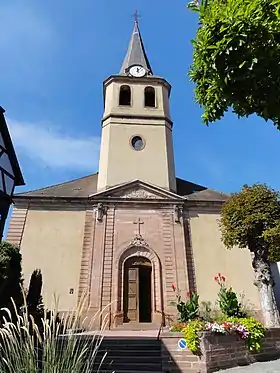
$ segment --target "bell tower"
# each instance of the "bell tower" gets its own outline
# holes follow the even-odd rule
[[[110,76],[104,83],[104,113],[102,121],[102,130],[98,182],[98,192],[113,186],[138,179],[171,191],[176,192],[176,180],[175,176],[172,131],[173,124],[170,116],[169,101],[171,86],[165,79],[154,75],[145,51],[137,19],[136,19],[127,52],[119,74]]]

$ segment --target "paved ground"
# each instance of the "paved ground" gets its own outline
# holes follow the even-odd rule
[[[240,367],[224,370],[219,371],[219,373],[225,372],[226,373],[279,373],[280,371],[280,359],[268,362],[256,363],[249,366]]]

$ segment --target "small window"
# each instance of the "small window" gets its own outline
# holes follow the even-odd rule
[[[146,87],[145,90],[145,107],[154,107],[156,106],[155,99],[155,89],[152,87]]]
[[[131,140],[131,144],[134,150],[139,151],[143,149],[144,147],[144,143],[143,139],[139,136],[134,136]]]
[[[119,100],[119,105],[130,106],[131,104],[131,90],[129,86],[128,85],[124,85],[120,87]]]

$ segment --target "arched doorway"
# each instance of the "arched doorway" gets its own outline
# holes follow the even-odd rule
[[[123,299],[124,323],[133,322],[147,323],[152,322],[152,264],[150,260],[144,257],[131,257],[125,261],[124,266]]]

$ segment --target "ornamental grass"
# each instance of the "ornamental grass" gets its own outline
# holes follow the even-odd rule
[[[26,299],[24,296],[24,304],[21,309],[17,309],[13,301],[14,310],[6,309],[2,309],[2,323],[0,329],[0,373],[88,373],[93,371],[93,366],[95,371],[99,371],[102,367],[106,354],[96,357],[103,338],[103,332],[108,322],[108,314],[105,309],[101,312],[99,312],[89,319],[83,317],[87,312],[86,305],[87,301],[87,297],[83,296],[76,309],[70,310],[62,315],[58,314],[58,301],[54,300],[54,306],[50,311],[44,312],[44,316],[35,322],[33,316],[28,313]],[[92,330],[95,320],[102,315],[103,321],[100,330],[84,333],[77,333],[77,330],[85,330],[86,325],[88,331]]]

